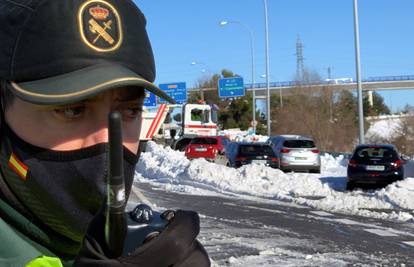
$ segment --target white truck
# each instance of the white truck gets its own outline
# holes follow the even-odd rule
[[[145,145],[147,141],[152,140],[164,144],[169,145],[174,149],[183,151],[190,142],[193,137],[198,136],[212,136],[217,135],[217,119],[216,112],[210,105],[202,104],[167,105],[166,104],[162,104],[155,108],[144,107],[144,111],[142,117],[143,120],[140,137],[141,145],[141,150],[145,150]]]

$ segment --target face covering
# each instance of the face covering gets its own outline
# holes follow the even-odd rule
[[[89,223],[103,205],[106,194],[106,178],[108,171],[108,144],[104,143],[81,149],[70,151],[56,151],[42,148],[29,144],[17,136],[7,125],[3,124],[0,142],[1,156],[0,166],[5,180],[18,199],[36,219],[58,233],[76,242],[81,242],[86,231]],[[123,157],[126,197],[128,199],[135,171],[135,166],[139,157],[124,147],[124,153]]]

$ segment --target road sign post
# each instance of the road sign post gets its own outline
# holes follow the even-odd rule
[[[245,90],[244,86],[243,79],[242,77],[230,77],[232,78],[227,78],[219,79],[218,84],[218,93],[220,98],[224,98],[241,97],[245,95]]]

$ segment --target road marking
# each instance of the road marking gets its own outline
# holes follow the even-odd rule
[[[311,213],[321,216],[326,217],[333,216],[333,214],[322,211],[310,211]]]
[[[153,209],[154,209],[154,207],[153,205],[137,187],[133,186],[132,186],[131,190],[135,195],[141,203],[147,204],[149,206]]]
[[[414,247],[414,241],[404,241],[403,243],[407,245],[412,246]]]
[[[263,208],[252,206],[245,206],[245,207],[253,209],[265,211],[278,214],[286,214],[286,212],[281,211],[277,210],[267,209],[268,208]]]
[[[365,229],[363,230],[380,236],[388,237],[397,236],[399,235],[396,234],[386,230],[376,229]]]
[[[334,221],[345,224],[350,225],[360,225],[360,223],[358,222],[347,219],[335,219]]]
[[[265,208],[258,207],[254,206],[246,205],[242,205],[242,207],[253,209],[265,211],[273,213],[282,214],[286,214],[286,212],[278,210],[276,210]],[[240,207],[241,206],[233,203],[225,202],[224,201],[223,205],[234,206]]]

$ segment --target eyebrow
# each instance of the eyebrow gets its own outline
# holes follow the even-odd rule
[[[117,101],[125,102],[134,101],[143,101],[145,97],[145,90],[140,88],[139,89],[135,88],[131,90],[126,90],[118,91],[114,99]],[[38,108],[36,109],[47,110],[51,110],[64,107],[69,107],[87,103],[95,102],[99,101],[99,95],[91,98],[86,99],[76,102],[67,104],[57,105],[34,105]]]
[[[135,90],[137,89],[133,90],[128,90],[122,91],[117,94],[116,93],[115,99],[118,101],[132,101],[141,99],[145,98],[145,94],[144,89]]]
[[[73,102],[75,103],[64,104],[58,105],[60,104],[52,105],[35,105],[36,109],[41,110],[52,110],[65,107],[70,107],[75,106],[81,104],[83,104],[87,102],[91,102],[88,100],[81,100],[83,101]]]

